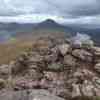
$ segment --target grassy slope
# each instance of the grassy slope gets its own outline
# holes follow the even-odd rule
[[[0,44],[0,64],[8,63],[12,60],[16,58],[16,57],[20,55],[21,52],[26,51],[27,51],[31,48],[34,41],[34,39],[35,39],[42,36],[46,36],[59,37],[65,36],[65,33],[58,30],[39,30],[35,31],[32,31],[34,32],[27,34],[29,33],[22,35],[24,34],[19,35],[16,40],[16,41],[8,43],[2,44]]]
[[[0,45],[0,64],[7,63],[8,63],[12,60],[16,58],[20,53],[24,51],[28,51],[30,47],[31,47],[33,42],[31,41],[23,41],[19,42],[21,41],[17,41],[13,43],[1,44]]]

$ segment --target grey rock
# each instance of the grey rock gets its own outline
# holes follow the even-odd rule
[[[94,91],[95,88],[93,84],[91,84],[93,83],[87,80],[85,80],[83,84],[81,89],[83,90],[81,90],[83,93],[82,92],[83,96],[87,96],[92,97],[90,96],[95,96],[95,89]]]
[[[10,73],[10,65],[1,65],[0,68],[0,77],[3,78],[8,78],[8,77]]]
[[[6,81],[4,79],[0,79],[0,89],[2,89],[6,87]]]
[[[64,55],[69,51],[70,45],[66,44],[60,44],[62,45],[58,45],[58,48],[61,54]]]
[[[75,49],[74,51],[73,49],[72,55],[84,61],[91,62],[92,62],[93,56],[91,53],[85,50],[81,49]]]
[[[0,99],[3,100],[63,100],[65,99],[61,98],[49,93],[48,91],[44,90],[26,90],[24,91],[18,91],[16,92],[8,91],[0,94]]]
[[[73,56],[69,55],[65,55],[64,58],[64,63],[65,65],[74,67],[76,64],[76,60]]]
[[[82,96],[80,90],[80,86],[76,84],[72,84],[73,88],[72,93],[72,98],[80,96]]]
[[[94,51],[94,55],[96,56],[100,56],[100,47],[94,47],[90,48]]]
[[[96,71],[100,73],[100,63],[97,63],[94,67]]]

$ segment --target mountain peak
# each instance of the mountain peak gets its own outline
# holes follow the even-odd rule
[[[48,19],[43,22],[50,24],[51,23],[57,23],[55,21],[51,19]]]
[[[52,19],[48,19],[38,24],[38,27],[39,25],[42,29],[44,27],[45,28],[49,28],[60,27],[60,25],[53,20]]]

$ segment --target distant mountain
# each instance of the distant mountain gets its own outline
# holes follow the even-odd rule
[[[72,33],[79,32],[85,32],[91,34],[92,32],[92,34],[96,33],[94,34],[100,33],[100,28],[96,29],[81,28],[78,26],[79,27],[75,26],[67,25],[66,26],[59,24],[53,20],[49,19],[48,19],[44,21],[39,23],[22,23],[24,24],[16,23],[0,23],[0,31],[15,32],[29,32],[34,30],[35,29],[55,29],[56,30],[57,29],[63,31]]]
[[[64,26],[64,25],[59,24],[53,20],[49,19],[48,19],[44,21],[39,23],[26,23],[22,24],[18,23],[0,23],[0,35],[1,33],[0,38],[1,38],[9,34],[11,34],[8,36],[14,36],[18,35],[18,36],[22,35],[26,35],[28,36],[30,34],[34,33],[34,35],[39,32],[40,34],[44,32],[44,30],[47,30],[46,33],[49,29],[49,31],[51,35],[51,30],[55,35],[55,32],[59,32],[60,33],[65,32],[67,36],[68,35],[69,35],[71,36],[76,34],[76,32],[81,32],[83,35],[84,33],[90,35],[94,41],[95,41],[100,44],[100,29],[98,28],[99,29],[94,29],[82,28],[78,26],[77,28],[77,26],[69,25]],[[4,36],[3,35],[3,33],[5,33]]]
[[[34,28],[39,29],[49,29],[62,31],[67,32],[71,32],[72,34],[73,31],[71,27],[60,25],[62,24],[59,24],[53,20],[49,19],[46,20],[42,22],[37,24]]]
[[[52,28],[57,27],[61,27],[61,25],[60,25],[53,20],[49,19],[46,20],[38,24],[37,23],[37,27],[46,28]]]

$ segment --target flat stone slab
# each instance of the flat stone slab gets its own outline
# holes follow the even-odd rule
[[[48,91],[44,90],[27,90],[23,91],[19,91],[15,92],[11,91],[7,91],[3,93],[0,93],[0,100],[63,100],[65,99],[61,98],[49,93]]]

